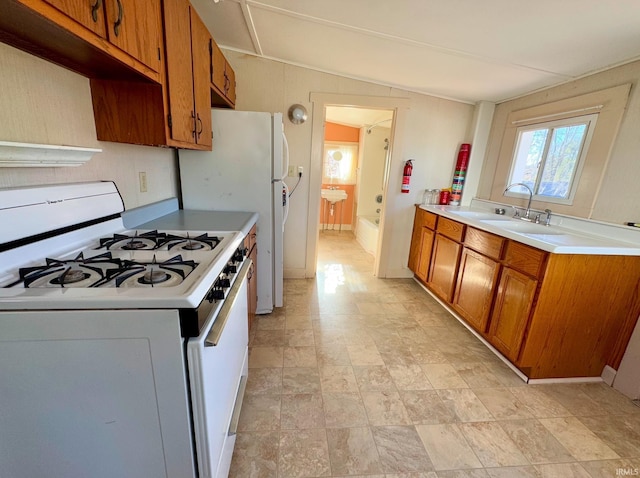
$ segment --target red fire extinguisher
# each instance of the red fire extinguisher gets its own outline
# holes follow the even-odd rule
[[[402,184],[401,189],[401,193],[410,193],[410,179],[413,167],[412,162],[414,160],[407,160],[405,163],[403,173]]]

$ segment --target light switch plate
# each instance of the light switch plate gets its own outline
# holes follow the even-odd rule
[[[288,177],[296,177],[297,173],[297,169],[296,166],[293,165],[289,165],[288,170]]]

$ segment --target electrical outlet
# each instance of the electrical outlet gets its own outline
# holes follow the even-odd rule
[[[297,168],[298,176],[301,177],[302,177],[303,173],[303,166],[298,166]]]
[[[296,166],[292,165],[289,165],[288,170],[288,177],[296,177]]]
[[[140,192],[147,192],[148,188],[147,183],[147,179],[146,172],[139,172],[139,186]]]

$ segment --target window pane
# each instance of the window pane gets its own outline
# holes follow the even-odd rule
[[[519,182],[524,183],[529,186],[532,190],[534,189],[549,130],[547,128],[520,132],[510,184]]]
[[[358,143],[325,143],[324,157],[323,162],[323,183],[336,184],[355,184],[358,153]]]
[[[542,173],[539,189],[537,193],[541,195],[560,198],[567,198],[569,194],[572,180],[576,167],[587,128],[586,124],[562,127],[554,129],[549,149]]]

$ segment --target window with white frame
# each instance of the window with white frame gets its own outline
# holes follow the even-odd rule
[[[571,204],[573,199],[597,119],[598,113],[559,120],[521,126],[517,130],[509,183],[524,183],[533,190],[534,199],[554,203]],[[508,195],[520,195],[515,192]]]
[[[336,184],[356,184],[356,173],[358,157],[358,143],[325,142],[323,160],[323,183]]]

